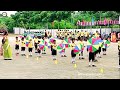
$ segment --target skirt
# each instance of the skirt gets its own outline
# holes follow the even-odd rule
[[[106,48],[101,49],[104,51],[102,52],[106,51]]]
[[[53,49],[52,50],[52,55],[57,55],[57,50]]]
[[[90,60],[94,61],[95,57],[95,54],[93,52],[89,52],[89,62]]]
[[[71,57],[76,57],[76,55],[72,49],[71,52]]]
[[[28,48],[28,51],[31,52],[32,52],[32,49],[34,48]]]
[[[15,50],[19,50],[19,45],[15,45]]]
[[[21,51],[25,51],[25,47],[21,47]]]

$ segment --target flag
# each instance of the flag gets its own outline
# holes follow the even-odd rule
[[[120,15],[119,17],[119,25],[120,23]]]
[[[94,25],[94,18],[92,16],[92,25]]]

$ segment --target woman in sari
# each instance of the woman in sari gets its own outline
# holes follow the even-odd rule
[[[8,34],[6,32],[3,37],[3,41],[2,39],[3,45],[3,54],[4,60],[12,60],[12,50],[8,40]]]

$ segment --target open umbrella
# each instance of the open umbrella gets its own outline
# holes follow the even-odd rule
[[[67,43],[71,43],[71,40],[69,38],[65,38],[64,42],[65,41]]]
[[[55,39],[54,38],[50,38],[49,41],[49,43],[53,43],[53,42]]]
[[[26,40],[26,47],[28,47],[29,42],[30,41]]]
[[[75,46],[75,48],[73,50],[73,51],[75,54],[79,54],[81,50],[81,49],[80,45],[79,45]]]
[[[64,44],[60,44],[57,46],[57,50],[61,50],[60,51],[64,48]]]
[[[99,41],[95,38],[89,38],[91,39],[87,40],[87,45],[88,51],[93,52],[97,51],[99,48]]]
[[[104,40],[103,42],[103,46],[101,47],[108,48],[110,45],[110,41],[108,40]]]

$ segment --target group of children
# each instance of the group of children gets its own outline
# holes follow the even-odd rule
[[[45,49],[41,50],[39,46],[40,46],[41,41],[44,40],[45,42],[45,37],[41,39],[42,38],[38,38],[36,36],[33,40],[31,39],[29,40],[28,45],[29,56],[33,56],[32,55],[33,48],[35,48],[35,53],[38,53],[38,57],[41,57],[41,51],[42,53],[42,54],[46,54]],[[100,58],[101,58],[100,54],[101,52],[101,48],[103,51],[103,55],[106,55],[106,48],[104,48],[100,46],[99,45],[99,49],[97,51],[93,52],[89,52],[88,48],[87,51],[89,54],[89,66],[91,66],[95,67],[94,62],[98,60],[95,59]],[[15,46],[16,54],[17,55],[19,54],[19,50],[20,44],[21,42],[21,54],[22,56],[26,56],[25,52],[26,48],[26,41],[24,37],[23,36],[21,40],[18,39],[18,37],[16,37],[16,42]],[[76,55],[74,52],[74,49],[77,44],[75,42],[76,39],[74,38],[71,39],[72,43],[70,44],[71,50],[71,56],[72,58],[71,63],[75,64],[73,63],[75,63],[75,59]],[[58,59],[56,58],[57,54],[57,49],[58,43],[57,45],[56,40],[53,40],[53,43],[51,43],[51,55],[53,56],[53,60],[54,60]],[[84,48],[85,47],[84,42],[84,41],[83,37],[78,37],[78,41],[80,45],[81,44]],[[62,51],[61,53],[61,57],[67,57],[65,53],[65,51],[66,47],[64,46]],[[79,59],[84,59],[83,52],[84,54],[84,50],[85,49],[81,50],[79,55]],[[63,44],[65,38],[63,37],[61,37],[61,44]],[[103,41],[104,43],[105,38]],[[93,36],[89,37],[92,38],[92,37]]]

